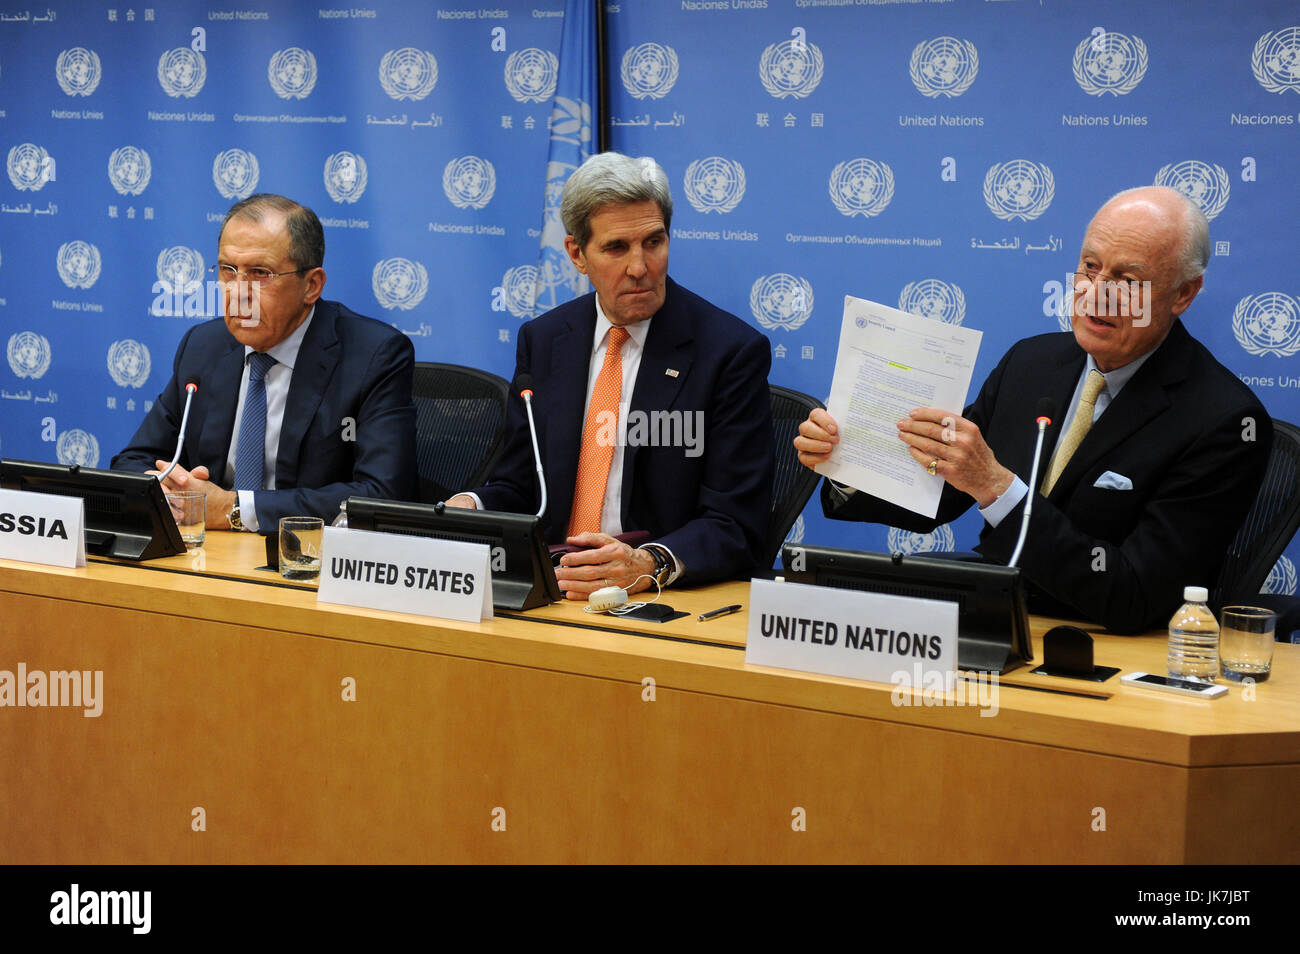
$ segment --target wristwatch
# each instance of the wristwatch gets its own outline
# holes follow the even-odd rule
[[[244,531],[247,529],[243,524],[240,515],[240,509],[238,499],[228,514],[228,519],[231,529],[237,531]]]
[[[663,548],[655,546],[644,546],[643,549],[650,553],[655,562],[655,569],[652,576],[660,588],[666,586],[673,569],[673,562]]]

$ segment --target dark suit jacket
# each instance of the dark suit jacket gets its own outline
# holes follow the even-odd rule
[[[415,412],[412,397],[414,354],[409,338],[387,325],[358,315],[336,302],[319,300],[299,351],[285,407],[276,464],[276,490],[254,492],[259,528],[269,532],[282,516],[311,515],[333,519],[343,499],[355,495],[411,500],[416,498]],[[182,339],[175,355],[173,375],[128,445],[111,463],[113,469],[140,471],[154,469],[156,460],[170,460],[175,451],[188,380],[199,380],[191,409],[180,464],[188,470],[204,464],[215,482],[223,486],[244,360],[244,350],[219,319],[194,326]]]
[[[1167,337],[1092,426],[1047,498],[1036,497],[1020,565],[1030,583],[1031,608],[1038,612],[1092,619],[1119,633],[1164,626],[1181,602],[1184,585],[1213,587],[1225,552],[1256,495],[1271,450],[1272,421],[1254,395],[1176,320]],[[1071,333],[1041,335],[1018,342],[999,363],[964,416],[977,424],[1000,463],[1029,483],[1038,399],[1049,396],[1064,416],[1087,357]],[[823,487],[823,510],[834,519],[867,519],[925,533],[956,518],[975,501],[947,484],[933,521],[861,493],[838,506],[828,487]],[[1010,561],[1022,520],[1023,503],[993,528],[985,524],[978,549],[987,560],[1004,564]],[[1039,481],[1066,423],[1058,421],[1046,432]],[[1132,490],[1102,489],[1094,485],[1107,470],[1131,479]]]
[[[759,332],[668,279],[665,304],[651,320],[628,413],[662,411],[703,414],[702,453],[692,457],[683,446],[629,446],[625,450],[621,519],[624,531],[643,530],[668,547],[685,566],[684,583],[749,575],[763,547],[773,483],[773,443],[767,375],[771,360],[770,344]],[[536,390],[533,405],[547,485],[548,507],[544,519],[549,542],[563,542],[570,518],[583,423],[596,315],[593,292],[524,324],[518,338],[516,375],[530,373]],[[475,490],[488,510],[535,513],[541,501],[522,398],[511,395],[504,452],[487,485]]]

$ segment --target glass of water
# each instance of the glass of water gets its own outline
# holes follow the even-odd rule
[[[321,551],[324,521],[320,517],[283,517],[279,525],[279,570],[284,579],[294,581],[318,581],[321,563]]]
[[[1222,674],[1229,680],[1236,681],[1251,679],[1256,682],[1262,682],[1270,676],[1277,616],[1270,609],[1247,606],[1227,606],[1222,609],[1219,655]]]
[[[170,492],[165,495],[172,514],[177,524],[183,542],[188,551],[202,547],[205,541],[205,512],[206,494],[202,492],[187,491],[185,492]]]

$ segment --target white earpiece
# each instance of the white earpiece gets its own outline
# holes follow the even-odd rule
[[[629,594],[626,589],[615,586],[608,586],[595,591],[589,597],[588,612],[606,612],[621,606],[627,602]]]

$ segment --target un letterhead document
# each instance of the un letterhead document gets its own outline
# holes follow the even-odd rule
[[[944,482],[941,476],[928,474],[900,439],[896,423],[916,408],[943,408],[959,414],[964,407],[983,332],[911,314],[870,301],[846,295],[834,375],[827,409],[839,427],[840,440],[827,462],[815,468],[821,475],[928,517],[935,516]]]

